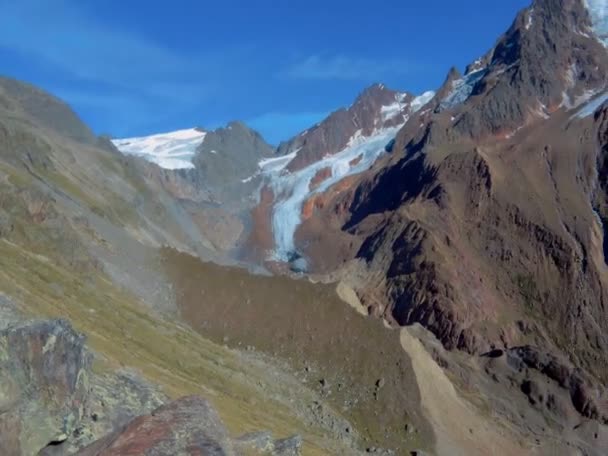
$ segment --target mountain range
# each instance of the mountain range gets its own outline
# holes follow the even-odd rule
[[[442,86],[417,95],[375,84],[365,89],[352,103],[275,148],[241,121],[213,130],[197,127],[136,138],[97,137],[64,102],[26,83],[0,77],[0,453],[9,455],[254,454],[604,455],[608,452],[608,5],[604,0],[534,0],[487,51],[463,70],[450,69]]]

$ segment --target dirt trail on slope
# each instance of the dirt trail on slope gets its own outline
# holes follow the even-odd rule
[[[490,455],[517,456],[535,454],[532,450],[518,445],[515,437],[505,428],[499,428],[495,421],[485,416],[462,398],[444,371],[435,361],[416,335],[424,329],[417,326],[401,328],[400,337],[401,345],[410,357],[420,390],[423,411],[433,426],[436,438],[436,453],[440,455],[461,456]]]

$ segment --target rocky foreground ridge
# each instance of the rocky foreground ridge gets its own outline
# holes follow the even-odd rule
[[[286,456],[299,456],[302,443],[300,436],[275,441],[269,432],[251,433],[232,440],[218,415],[206,400],[197,396],[185,397],[171,402],[157,392],[154,398],[149,397],[152,389],[135,376],[130,376],[129,381],[116,377],[112,382],[113,388],[104,391],[103,381],[91,371],[92,355],[86,347],[84,337],[63,320],[27,321],[11,324],[0,332],[2,368],[2,412],[0,416],[0,452],[4,455],[36,455],[47,456],[72,454],[86,456],[149,454],[227,455],[252,454]]]

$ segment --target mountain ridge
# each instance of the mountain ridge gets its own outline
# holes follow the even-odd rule
[[[375,84],[362,92],[355,102],[273,150],[259,135],[237,121],[214,131],[190,130],[162,139],[161,157],[187,161],[187,167],[167,170],[141,157],[121,153],[107,138],[95,138],[67,105],[26,85],[0,80],[0,336],[0,360],[8,387],[0,418],[12,436],[0,441],[19,453],[31,452],[14,438],[29,423],[45,422],[31,448],[34,453],[65,454],[125,449],[124,441],[150,451],[197,451],[209,442],[219,451],[249,454],[238,445],[253,441],[255,454],[276,454],[285,441],[293,454],[509,454],[605,454],[608,448],[608,264],[607,259],[608,193],[608,56],[596,0],[537,0],[521,12],[488,52],[461,71],[452,68],[437,91],[416,97]],[[302,434],[286,441],[257,433],[261,427],[280,437]],[[81,333],[85,333],[94,356],[92,366]],[[46,400],[45,391],[58,390],[57,402]],[[206,396],[218,411],[221,422],[206,401],[190,395]],[[143,429],[150,424],[154,438],[146,438]],[[33,324],[29,317],[52,319]],[[146,137],[145,148],[159,139]],[[48,365],[51,376],[38,375]]]

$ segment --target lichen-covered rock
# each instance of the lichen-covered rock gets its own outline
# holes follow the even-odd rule
[[[122,370],[115,373],[91,376],[88,398],[84,411],[84,415],[74,430],[68,442],[68,453],[71,454],[118,429],[122,428],[138,416],[150,413],[168,401],[167,396],[156,386],[148,383],[135,372],[131,370]]]
[[[134,419],[124,426],[78,452],[76,456],[125,456],[144,454],[148,456],[178,455],[199,456],[265,455],[270,456],[299,456],[302,445],[302,437],[294,436],[284,439],[274,440],[270,432],[254,432],[233,440],[229,436],[219,416],[209,402],[196,396],[182,398],[160,407],[149,414]]]
[[[77,456],[121,456],[145,454],[150,456],[177,455],[201,456],[230,455],[234,454],[231,448],[227,432],[216,412],[207,401],[198,397],[192,396],[177,400],[167,405],[162,406],[150,414],[138,417],[125,426],[80,451]]]
[[[49,445],[58,446],[67,439],[80,419],[87,394],[87,374],[92,359],[84,346],[84,337],[73,330],[68,322],[61,320],[29,322],[7,327],[0,332],[0,455],[34,455]]]

